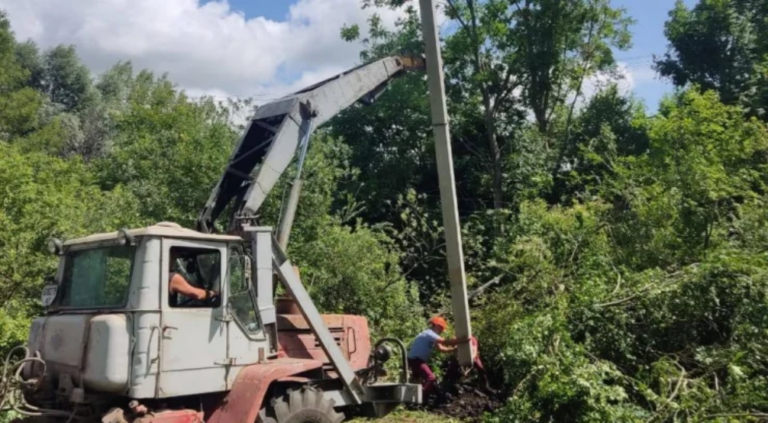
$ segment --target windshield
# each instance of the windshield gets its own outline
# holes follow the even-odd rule
[[[115,246],[70,252],[66,256],[64,275],[61,287],[62,291],[59,296],[59,306],[70,308],[115,308],[125,306],[131,278],[131,272],[136,248],[131,246]]]

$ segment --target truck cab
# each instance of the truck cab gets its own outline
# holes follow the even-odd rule
[[[256,298],[246,279],[245,269],[248,258],[244,253],[242,239],[234,236],[202,234],[170,223],[161,223],[146,228],[94,235],[65,242],[57,253],[61,256],[56,278],[55,294],[46,314],[33,322],[29,340],[30,350],[40,351],[51,372],[69,374],[76,386],[138,398],[164,397],[200,393],[200,385],[210,392],[225,391],[238,372],[227,372],[228,363],[238,362],[247,363],[274,354],[254,302]],[[220,293],[212,299],[200,301],[169,292],[169,278],[172,272],[180,272],[191,285]]]

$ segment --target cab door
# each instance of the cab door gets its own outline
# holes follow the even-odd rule
[[[226,272],[227,249],[225,243],[187,241],[181,240],[164,240],[162,251],[161,289],[162,313],[160,332],[161,344],[160,376],[158,383],[158,397],[168,397],[222,391],[226,390],[227,337],[226,285],[221,282]],[[189,268],[181,274],[194,286],[211,289],[220,293],[218,301],[201,303],[178,296],[170,295],[169,288],[172,249],[175,254],[187,254],[189,258],[179,260]]]
[[[268,356],[269,345],[256,304],[256,293],[250,280],[251,268],[250,258],[240,245],[230,245],[228,255],[228,276],[227,280],[228,290],[227,310],[230,316],[229,331],[229,363],[231,367],[228,377],[228,384],[232,384],[238,373],[239,368],[255,363]]]

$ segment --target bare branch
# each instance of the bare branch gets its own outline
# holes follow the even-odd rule
[[[465,21],[463,20],[459,11],[455,4],[455,0],[446,0],[448,5],[453,11],[453,12],[461,26],[467,31],[468,35],[472,36],[472,34],[471,30]]]
[[[711,414],[704,417],[708,419],[712,419],[720,417],[751,417],[764,418],[768,418],[768,413],[758,412],[747,412],[743,413],[723,413]]]
[[[468,299],[471,299],[476,297],[484,293],[487,289],[501,281],[501,275],[499,275],[494,278],[488,282],[484,284],[478,288],[472,291],[468,294]]]
[[[659,284],[655,284],[651,283],[644,286],[639,290],[635,293],[627,297],[605,303],[595,304],[596,307],[607,307],[619,305],[630,301],[642,295],[655,288],[663,288],[678,282],[678,280],[671,280],[664,283]],[[678,271],[667,275],[666,278],[671,278],[676,276],[682,273],[682,271]],[[699,264],[693,264],[688,267],[694,267]]]

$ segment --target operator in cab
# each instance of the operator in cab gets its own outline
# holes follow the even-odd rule
[[[189,283],[183,275],[177,269],[177,261],[180,254],[172,249],[170,253],[169,274],[169,295],[172,297],[171,304],[178,305],[178,295],[180,294],[188,298],[203,301],[213,298],[217,296],[216,292],[196,287]]]
[[[428,323],[428,328],[419,334],[414,340],[408,353],[408,365],[413,375],[421,380],[424,395],[428,397],[434,393],[439,393],[439,389],[436,383],[436,378],[428,363],[433,350],[436,349],[440,352],[445,353],[450,353],[456,350],[456,346],[463,343],[469,342],[469,338],[457,338],[445,339],[440,336],[447,328],[447,322],[441,317],[437,316],[430,319]]]

